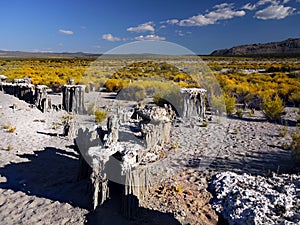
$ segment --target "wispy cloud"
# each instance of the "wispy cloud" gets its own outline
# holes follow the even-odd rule
[[[108,34],[104,34],[102,35],[102,39],[107,41],[114,42],[121,41],[121,38],[115,37],[111,34],[110,33]]]
[[[100,49],[102,47],[99,45],[93,45],[92,47],[96,49]]]
[[[248,3],[242,7],[242,9],[249,10],[251,11],[257,8],[258,7],[254,4],[253,6],[251,3]]]
[[[72,35],[75,33],[73,31],[69,30],[60,29],[59,32],[66,35]]]
[[[154,26],[156,25],[151,21],[150,21],[148,22],[147,22],[143,24],[141,24],[136,27],[131,27],[127,28],[127,31],[132,32],[138,33],[149,32],[154,32],[155,30]]]
[[[180,21],[177,19],[171,19],[166,21],[162,22],[164,23],[171,24],[176,24]]]
[[[156,35],[148,35],[144,36],[142,35],[140,36],[134,38],[134,39],[139,41],[146,40],[155,40],[159,41],[159,40],[161,41],[166,39],[167,38]]]
[[[256,12],[254,17],[258,19],[266,20],[271,19],[283,19],[290,15],[294,14],[292,13],[297,9],[287,6],[282,5],[278,5],[274,4],[276,5],[271,5],[264,9],[260,10]]]
[[[229,4],[230,3],[221,3],[223,4],[216,5],[212,8],[215,10],[209,11],[205,14],[200,14],[190,17],[189,18],[180,20],[176,19],[172,19],[164,21],[163,22],[163,23],[170,24],[175,24],[181,26],[205,26],[213,24],[215,24],[219,21],[224,20],[231,19],[235,17],[241,17],[245,15],[247,13],[243,10],[236,10],[233,3]]]

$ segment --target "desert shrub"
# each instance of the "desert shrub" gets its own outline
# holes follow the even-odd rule
[[[227,96],[229,95],[224,95],[225,104],[226,108],[226,111],[228,115],[231,115],[233,111],[235,108],[235,98],[233,97]]]
[[[262,106],[263,112],[266,117],[269,121],[278,121],[280,120],[284,110],[283,103],[279,96],[277,95],[276,94],[274,98],[272,98],[269,96],[264,97],[263,99]]]
[[[141,85],[137,84],[132,84],[122,89],[122,91],[120,91],[117,97],[118,99],[134,101],[139,101],[143,100],[146,96],[146,92],[145,88]]]
[[[49,88],[50,86],[50,90],[51,88],[53,92],[58,93],[62,91],[62,84],[61,84],[57,82],[51,82]]]
[[[300,165],[300,133],[298,129],[298,132],[293,133],[292,136],[292,142],[290,146],[292,157],[295,159],[296,163]]]
[[[108,79],[105,84],[104,86],[106,87],[108,91],[114,92],[118,92],[126,86],[127,86],[129,82],[128,81],[124,81],[120,79]]]
[[[107,111],[97,109],[96,111],[95,109],[94,116],[95,114],[95,119],[98,124],[102,123],[107,117]]]
[[[283,126],[279,132],[279,136],[284,137],[287,135],[288,127],[287,126]]]
[[[9,133],[14,133],[16,129],[16,127],[14,126],[12,126],[8,128],[7,131]]]
[[[176,113],[180,115],[182,112],[183,103],[183,99],[181,95],[179,86],[174,84],[174,85],[173,85],[169,83],[162,85],[155,89],[155,93],[153,95],[153,99],[156,105],[157,104],[159,106],[163,106],[166,104],[168,104],[172,106],[173,110],[175,110]]]
[[[226,111],[226,107],[224,99],[224,96],[222,95],[217,96],[213,94],[212,95],[211,100],[211,104],[212,110],[216,112],[217,114],[221,114]]]
[[[249,117],[253,117],[254,115],[254,110],[252,109],[248,109],[247,111],[249,115]]]
[[[63,115],[61,119],[62,124],[65,124],[70,121],[74,118],[74,116],[70,114],[66,114],[68,115]]]
[[[2,128],[7,130],[8,129],[10,128],[10,124],[6,124],[2,126]]]
[[[16,127],[14,126],[9,125],[11,124],[6,124],[1,127],[4,129],[9,133],[14,133],[16,129]]]
[[[236,111],[236,115],[240,118],[244,117],[243,116],[243,110],[241,109],[237,109]]]
[[[95,105],[95,103],[93,103],[89,105],[87,109],[87,114],[90,115],[94,115]]]

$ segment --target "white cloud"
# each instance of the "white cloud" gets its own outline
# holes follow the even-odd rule
[[[256,12],[254,17],[258,19],[266,20],[271,19],[283,19],[288,16],[292,14],[296,9],[291,7],[280,5],[271,5],[266,8],[258,11]]]
[[[139,36],[134,38],[134,39],[139,41],[146,40],[161,40],[161,41],[166,39],[167,38],[155,35],[147,35],[145,36],[141,35]]]
[[[191,18],[180,20],[178,24],[180,26],[205,26],[210,24],[214,24],[214,21],[210,19],[205,17],[205,16],[200,14],[200,15],[189,17]]]
[[[176,24],[180,21],[177,19],[171,19],[166,21],[162,22],[164,23],[171,24]]]
[[[179,30],[175,30],[175,32],[178,36],[182,37],[186,35],[182,32],[184,31]]]
[[[216,10],[209,12],[208,11],[205,15],[201,14],[194,16],[191,17],[187,19],[180,20],[177,24],[180,26],[204,26],[217,23],[218,21],[222,20],[231,19],[235,17],[241,17],[245,15],[247,13],[243,10],[235,10],[234,8],[234,4],[222,3],[224,4],[215,5],[213,8]]]
[[[285,4],[289,2],[291,0],[283,0],[283,4]]]
[[[59,32],[63,34],[69,35],[73,35],[74,33],[74,32],[70,30],[66,30],[60,29]]]
[[[114,42],[121,41],[121,39],[117,37],[115,37],[111,34],[103,34],[102,37],[102,39],[107,41]]]
[[[154,32],[155,30],[154,26],[156,25],[153,22],[149,21],[149,22],[142,24],[141,24],[136,27],[131,27],[127,28],[127,31],[131,32],[140,33],[147,32],[151,31],[149,32]]]
[[[242,7],[242,9],[249,10],[251,11],[257,8],[258,7],[254,4],[255,5],[251,5],[251,3],[248,3]]]

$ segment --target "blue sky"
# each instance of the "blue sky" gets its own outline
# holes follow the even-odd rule
[[[300,37],[300,0],[256,0],[252,1],[246,0],[222,0],[151,0],[147,1],[137,0],[87,0],[83,1],[79,0],[48,0],[12,0],[1,2],[0,25],[0,49],[5,50],[62,52],[80,52],[103,53],[113,48],[129,42],[143,40],[163,40],[176,43],[185,47],[198,54],[208,54],[216,49],[227,48],[237,45],[252,43],[262,43]]]

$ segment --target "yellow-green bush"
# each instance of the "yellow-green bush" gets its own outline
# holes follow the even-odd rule
[[[278,95],[276,95],[272,98],[269,96],[267,96],[263,98],[262,107],[264,114],[268,120],[273,121],[278,121],[280,120],[283,113],[284,108],[282,100],[280,99]]]
[[[146,96],[146,91],[144,87],[144,86],[138,84],[132,83],[134,84],[129,85],[121,90],[118,94],[117,99],[127,100],[132,101],[139,101],[143,100]]]
[[[230,115],[232,114],[235,108],[235,98],[233,97],[231,97],[225,94],[224,97],[226,109],[227,114]]]
[[[96,111],[95,109],[94,116],[95,114],[95,119],[98,124],[102,123],[107,117],[108,114],[107,111],[97,109]]]
[[[226,111],[226,109],[225,100],[223,95],[215,96],[217,95],[212,94],[211,100],[211,104],[212,110],[219,114],[221,114]]]
[[[118,92],[122,89],[127,86],[129,82],[128,81],[124,81],[120,79],[108,79],[105,84],[105,88],[106,87],[108,91],[114,92]]]

